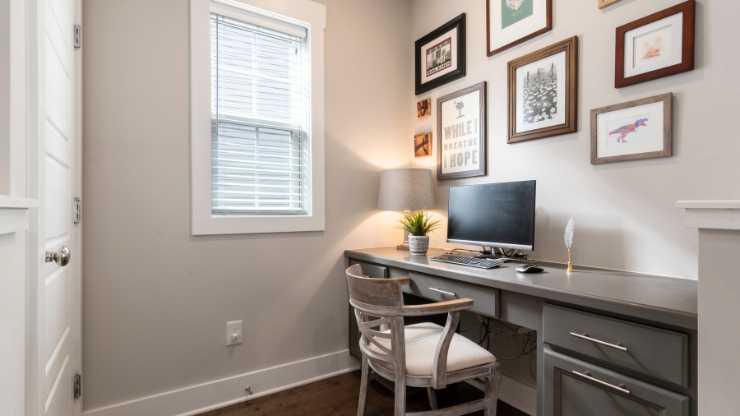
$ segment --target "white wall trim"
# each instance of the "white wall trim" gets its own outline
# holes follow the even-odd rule
[[[35,199],[0,196],[0,209],[28,209],[35,208],[39,206],[39,201]]]
[[[84,411],[83,416],[190,416],[272,394],[341,374],[356,370],[359,364],[349,355],[349,349],[336,352],[300,360],[267,368],[210,381],[111,405]],[[254,394],[249,397],[245,396],[244,390],[249,384],[253,387]]]
[[[731,230],[740,230],[740,201],[736,200],[727,200],[723,201],[711,200],[709,201],[677,201],[677,207],[685,210],[684,221],[687,226],[700,229]]]

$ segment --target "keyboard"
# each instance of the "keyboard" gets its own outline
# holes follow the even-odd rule
[[[498,267],[507,260],[502,258],[498,259],[483,258],[451,254],[444,254],[431,259],[435,261],[449,263],[484,269],[490,269]]]

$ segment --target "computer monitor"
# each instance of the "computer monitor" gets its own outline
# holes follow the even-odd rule
[[[451,243],[478,245],[484,247],[484,253],[490,248],[506,248],[530,251],[534,250],[536,191],[536,181],[524,181],[522,182],[497,183],[467,186],[454,186],[450,188],[449,195],[447,241]]]

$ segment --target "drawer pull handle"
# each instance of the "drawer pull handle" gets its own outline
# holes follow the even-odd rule
[[[454,297],[456,298],[457,296],[458,295],[454,292],[437,288],[433,287],[429,287],[429,290],[441,294],[445,296]]]
[[[625,352],[628,352],[628,348],[624,346],[604,341],[591,337],[586,334],[582,334],[575,332],[570,332],[569,334],[574,337],[601,345],[605,346]]]
[[[617,391],[626,395],[630,395],[631,391],[623,386],[618,386],[596,378],[588,374],[588,372],[581,372],[576,370],[572,370],[572,373],[577,376],[590,381]]]

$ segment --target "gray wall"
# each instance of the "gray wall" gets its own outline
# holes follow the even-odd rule
[[[327,225],[324,233],[194,238],[189,235],[189,155],[188,0],[97,0],[84,2],[85,33],[84,156],[85,232],[84,237],[84,359],[87,409],[346,348],[347,315],[342,253],[345,248],[392,244],[401,236],[392,223],[396,217],[375,211],[378,170],[409,163],[411,124],[412,51],[409,41],[410,4],[395,0],[326,0],[328,11],[326,79]],[[226,320],[244,319],[245,344],[230,352],[223,346]]]
[[[575,263],[672,276],[697,278],[697,239],[694,231],[683,226],[681,213],[674,204],[679,199],[740,199],[740,185],[737,160],[740,150],[736,124],[740,84],[736,81],[740,55],[728,51],[737,49],[735,37],[740,16],[740,2],[699,1],[697,20],[697,69],[691,72],[618,90],[614,88],[615,27],[681,2],[677,0],[624,1],[603,11],[597,9],[596,0],[556,1],[554,8],[554,30],[491,58],[486,57],[485,2],[481,0],[413,0],[413,39],[417,39],[461,12],[467,12],[468,34],[468,77],[430,92],[434,98],[481,81],[489,82],[489,177],[457,182],[464,183],[534,179],[538,181],[538,201],[535,258],[559,261],[566,260],[562,239],[564,226],[570,216],[576,217]],[[580,37],[579,133],[512,145],[507,144],[507,62],[548,45],[575,35]],[[660,94],[675,92],[675,156],[669,159],[619,163],[595,167],[590,164],[590,109]],[[446,206],[446,188],[452,181],[440,185],[440,209]],[[417,131],[432,129],[432,119],[414,124]],[[444,230],[434,234],[438,244],[444,239]],[[437,157],[419,162],[431,167]]]

